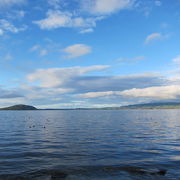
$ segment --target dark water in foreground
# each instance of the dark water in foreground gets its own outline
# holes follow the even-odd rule
[[[139,110],[107,111],[79,111],[0,111],[0,180],[19,180],[24,179],[31,180],[70,179],[87,180],[91,179],[136,180],[176,180],[180,179],[180,110]]]

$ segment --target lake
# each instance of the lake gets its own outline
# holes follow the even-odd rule
[[[156,180],[176,180],[180,179],[180,110],[119,110],[115,111],[81,110],[63,110],[61,111],[0,111],[0,180],[33,180],[68,179],[87,180],[91,179],[136,180]]]

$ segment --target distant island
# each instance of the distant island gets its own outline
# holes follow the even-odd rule
[[[33,106],[20,104],[21,105],[16,105],[8,107],[2,108],[0,108],[0,110],[36,110],[38,109]]]
[[[132,105],[122,106],[119,108],[124,109],[180,109],[180,103],[178,102],[161,102],[157,103],[150,103],[138,104]]]
[[[37,109],[36,107],[28,105],[25,105],[21,104],[8,107],[2,108],[0,108],[0,110],[118,110],[135,109],[180,109],[180,103],[178,102],[160,102],[158,103],[151,103],[137,104],[124,106],[116,107],[112,107],[94,108],[72,108],[66,109],[62,108],[52,109]]]

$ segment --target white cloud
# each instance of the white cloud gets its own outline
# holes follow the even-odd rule
[[[162,4],[162,2],[158,0],[156,0],[155,3],[156,6],[161,6]]]
[[[60,68],[38,69],[27,76],[28,82],[15,89],[12,93],[5,93],[0,91],[1,98],[5,99],[9,98],[10,99],[23,96],[24,100],[29,103],[27,104],[39,105],[63,103],[70,103],[74,104],[73,100],[78,101],[86,101],[86,106],[89,102],[89,106],[92,107],[96,104],[101,104],[99,105],[107,104],[104,106],[110,106],[113,104],[123,103],[125,101],[130,103],[135,103],[140,100],[165,99],[172,99],[179,98],[180,92],[180,87],[177,82],[166,79],[157,74],[139,74],[124,76],[100,76],[94,75],[94,71],[103,71],[110,66],[105,66],[101,65],[99,66],[78,67]],[[77,107],[83,106],[81,102]]]
[[[61,86],[69,81],[71,81],[71,79],[75,77],[80,76],[89,72],[94,71],[98,71],[103,70],[111,66],[104,65],[100,65],[98,66],[79,67],[63,68],[59,68],[43,69],[39,69],[35,71],[35,72],[28,75],[27,78],[29,82],[33,82],[37,81],[40,82],[40,86],[42,87],[51,88],[59,86]]]
[[[114,91],[96,92],[90,92],[82,94],[77,95],[77,97],[84,98],[96,98],[110,96],[122,96],[134,98],[142,98],[159,99],[176,99],[178,95],[179,97],[180,95],[180,85],[170,85],[168,86],[160,86],[144,88],[141,89],[135,88],[129,90],[119,91]]]
[[[126,96],[137,98],[150,98],[167,99],[176,99],[176,97],[180,95],[180,85],[171,85],[167,86],[164,86],[150,87],[142,89],[138,89],[134,88],[135,89],[126,90],[121,92],[121,95]]]
[[[16,18],[23,18],[25,16],[26,12],[22,10],[18,10],[20,11],[15,11]]]
[[[175,75],[169,77],[168,80],[173,86],[173,84],[180,85],[180,78],[179,74],[175,74]],[[177,70],[178,72],[180,71],[178,70]]]
[[[0,30],[0,35],[3,35],[4,33],[4,32],[1,28]]]
[[[7,11],[6,18],[6,19],[13,20],[21,20],[25,17],[26,13],[26,11],[22,10],[10,10],[12,11]]]
[[[64,0],[48,0],[48,4],[53,7],[57,9],[64,5]]]
[[[67,27],[82,28],[95,27],[96,25],[96,21],[97,21],[101,19],[100,17],[96,18],[84,18],[73,14],[69,12],[63,12],[59,10],[49,10],[47,13],[47,17],[44,19],[38,21],[34,21],[35,24],[40,25],[38,26],[42,29],[46,29],[49,30],[58,28]]]
[[[119,63],[135,63],[143,60],[146,58],[143,56],[136,56],[138,57],[128,58],[120,58],[116,61]]]
[[[52,104],[40,105],[36,106],[41,109],[48,109],[46,108],[54,109],[59,108],[57,109],[62,108],[70,108],[81,107],[79,106],[83,104],[77,103],[59,103],[57,104]]]
[[[49,52],[49,50],[44,48],[40,48],[42,47],[39,45],[35,45],[33,46],[28,50],[31,52],[39,52],[37,53],[41,56],[46,56]]]
[[[123,104],[114,104],[108,103],[110,104],[105,104],[101,103],[103,104],[95,103],[90,103],[86,101],[73,101],[70,103],[63,103],[53,104],[49,104],[37,106],[35,106],[42,109],[49,108],[55,109],[58,108],[96,108],[111,107],[118,107],[122,105]]]
[[[8,21],[4,19],[0,19],[0,26],[1,32],[8,32],[17,33],[21,31],[23,31],[27,29],[27,27],[25,26],[18,28]]]
[[[132,6],[132,5],[134,1],[135,0],[90,0],[84,1],[82,0],[83,5],[84,9],[88,10],[90,13],[95,14],[108,14],[113,13],[120,10],[126,9]]]
[[[1,99],[0,103],[0,107],[3,107],[1,108],[8,106],[14,105],[18,103],[19,104],[26,104],[27,102],[24,97],[18,97],[20,98],[16,97],[18,98],[3,99]]]
[[[171,61],[175,62],[173,63],[180,64],[180,55],[179,55]]]
[[[89,29],[84,29],[80,31],[81,34],[90,33],[94,31],[93,28],[87,28]]]
[[[17,5],[25,3],[26,0],[0,0],[0,8],[8,7],[13,5]]]
[[[27,86],[22,88],[26,93],[26,98],[28,99],[35,100],[39,99],[40,100],[44,99],[51,98],[51,101],[53,98],[55,102],[58,98],[60,101],[60,99],[59,95],[66,94],[74,91],[73,90],[72,88],[66,88],[68,89],[62,88],[38,88],[38,92],[37,89],[35,87],[31,87]]]
[[[0,97],[1,101],[3,99],[12,99],[22,97],[22,95],[16,90],[12,88],[10,89],[2,89],[0,86]]]
[[[33,21],[33,23],[38,25],[41,29],[45,30],[50,30],[60,28],[78,28],[81,34],[86,33],[93,32],[93,28],[96,26],[96,22],[106,18],[112,13],[125,9],[127,9],[133,6],[133,5],[136,0],[82,0],[78,1],[78,7],[80,7],[73,11],[66,10],[63,10],[62,6],[65,6],[69,3],[62,0],[48,0],[49,5],[50,5],[54,8],[52,9],[47,11],[46,16],[44,19]]]
[[[82,94],[77,95],[77,97],[84,98],[96,98],[108,96],[117,95],[121,92],[115,91],[106,91],[104,92],[90,92]]]
[[[91,51],[91,47],[83,44],[74,44],[76,45],[69,46],[62,50],[62,51],[66,53],[68,58],[74,58],[78,57],[83,56],[90,53]]]
[[[67,26],[71,20],[70,14],[68,13],[63,13],[60,11],[53,11],[51,10],[47,12],[47,18],[37,21],[33,22],[38,25],[39,25],[41,29],[53,29],[61,27]]]
[[[39,45],[35,45],[29,49],[31,50],[29,51],[33,52],[38,50],[39,48],[40,50],[40,46]]]
[[[153,33],[149,35],[148,35],[145,40],[145,44],[148,44],[153,41],[162,39],[163,37],[163,35],[159,33]]]
[[[0,27],[6,31],[7,31],[15,33],[19,32],[19,29],[17,28],[12,24],[6,20],[4,19],[0,19]]]
[[[35,23],[39,25],[41,29],[54,29],[56,28],[69,26],[71,24],[72,18],[71,20],[72,15],[71,13],[58,11],[59,10],[55,11],[51,10],[47,12],[47,18],[45,19],[39,20],[41,21],[36,21]]]

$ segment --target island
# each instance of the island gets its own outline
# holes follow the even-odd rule
[[[11,107],[0,108],[0,110],[37,110],[37,108],[33,106],[20,104],[19,105],[9,106]]]

